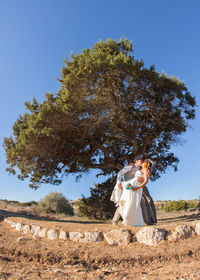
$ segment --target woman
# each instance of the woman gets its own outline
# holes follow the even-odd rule
[[[119,210],[121,215],[123,219],[123,222],[122,222],[125,226],[129,225],[130,226],[144,226],[144,222],[142,212],[142,210],[140,205],[142,196],[142,188],[146,185],[148,181],[150,176],[150,172],[152,164],[153,163],[149,160],[145,160],[142,166],[142,169],[137,171],[134,178],[128,181],[122,183],[123,188],[123,192],[120,201]],[[143,184],[139,182],[140,179],[140,182],[142,177],[144,179]]]

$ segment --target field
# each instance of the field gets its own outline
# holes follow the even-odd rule
[[[180,279],[193,280],[200,279],[200,236],[196,236],[192,238],[175,242],[165,241],[154,247],[150,247],[145,245],[134,242],[126,246],[114,247],[109,246],[105,241],[98,243],[88,243],[74,242],[67,240],[59,240],[51,241],[47,239],[35,238],[16,231],[2,220],[6,216],[14,220],[37,224],[47,227],[51,226],[70,231],[91,231],[97,229],[105,232],[111,229],[124,228],[120,222],[118,226],[113,226],[110,221],[102,222],[83,220],[78,217],[50,216],[45,216],[40,213],[40,217],[36,216],[29,216],[25,210],[21,208],[1,203],[0,206],[0,245],[0,279],[13,279],[17,280],[28,279],[50,279],[54,280],[67,279],[96,279],[132,279],[136,280],[143,279],[153,280],[174,279]],[[158,210],[158,228],[173,229],[178,225],[183,223],[188,225],[195,224],[200,218],[198,211],[190,212],[183,211],[168,213]],[[134,233],[140,228],[128,228]]]

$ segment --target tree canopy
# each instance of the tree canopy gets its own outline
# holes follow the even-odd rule
[[[59,184],[64,176],[70,173],[79,175],[92,169],[99,169],[102,175],[113,175],[125,164],[132,161],[137,154],[142,153],[156,161],[156,168],[153,173],[152,179],[158,178],[160,173],[165,172],[168,165],[176,169],[178,160],[170,150],[171,146],[179,140],[179,136],[186,131],[189,125],[189,121],[195,117],[195,99],[188,90],[185,84],[175,77],[171,77],[164,73],[158,73],[153,66],[146,68],[142,60],[136,60],[133,54],[132,43],[126,39],[117,41],[109,39],[104,42],[99,40],[91,49],[86,49],[75,55],[71,54],[71,59],[65,59],[60,80],[61,86],[56,94],[47,93],[44,101],[40,103],[35,100],[25,103],[27,111],[23,116],[20,115],[13,126],[13,136],[4,139],[4,145],[6,152],[9,173],[18,174],[18,178],[22,180],[29,178],[31,187],[36,188],[42,183]]]

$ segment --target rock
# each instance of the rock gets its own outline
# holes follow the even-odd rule
[[[65,231],[61,230],[59,234],[59,239],[66,239],[67,237],[67,233]]]
[[[47,228],[44,228],[38,231],[38,236],[44,238],[46,237]]]
[[[139,243],[143,243],[147,245],[153,246],[157,245],[160,241],[164,240],[165,234],[166,233],[165,230],[153,228],[154,227],[146,227],[136,233],[136,238]]]
[[[53,272],[56,273],[62,273],[62,270],[58,269],[54,269]]]
[[[40,226],[32,225],[31,230],[32,235],[33,233],[33,237],[37,236],[39,231],[41,230]]]
[[[200,222],[198,222],[195,227],[195,232],[198,234],[196,235],[200,235]]]
[[[194,214],[198,215],[200,212],[200,208],[197,208],[194,213]]]
[[[10,227],[16,227],[16,224],[18,223],[11,221],[10,225],[12,226]]]
[[[196,234],[194,230],[191,226],[184,225],[180,225],[176,227],[174,232],[173,232],[169,235],[167,239],[171,241],[177,241],[181,239],[186,239],[192,237]]]
[[[129,231],[124,229],[120,230],[112,230],[108,232],[103,234],[105,239],[108,243],[108,244],[112,246],[123,245],[127,245],[129,244],[131,239],[131,235]]]
[[[101,242],[103,240],[103,236],[102,232],[98,232],[97,231],[93,232],[85,232],[84,235],[85,235],[84,239],[80,240],[83,242]]]
[[[23,237],[19,237],[17,240],[17,242],[26,241],[27,239]]]
[[[11,224],[12,221],[11,221],[6,218],[4,218],[4,221],[7,223]]]
[[[11,227],[16,227],[16,225],[17,223],[12,221],[5,218],[4,221],[9,224],[10,224]]]
[[[22,229],[22,224],[20,223],[16,223],[15,229],[18,231],[21,231]]]
[[[79,232],[69,232],[69,236],[70,240],[77,241],[79,241],[82,237],[83,239],[83,234]]]
[[[23,230],[23,231],[26,235],[29,231],[30,233],[30,226],[28,225],[24,225]]]
[[[52,229],[51,229],[47,231],[47,238],[51,240],[54,240],[58,238],[58,235],[56,230]]]
[[[130,242],[132,243],[137,241],[135,236],[132,234],[131,235]]]

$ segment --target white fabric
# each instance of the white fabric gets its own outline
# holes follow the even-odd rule
[[[122,181],[122,176],[125,175],[125,180],[126,180],[130,179],[134,177],[137,170],[138,170],[138,166],[136,165],[128,165],[126,166],[120,170],[117,176],[117,181],[112,193],[111,196],[110,200],[114,202],[118,207],[119,203],[122,193],[122,189],[118,187],[119,182],[121,185]]]
[[[143,178],[143,174],[138,170],[135,174],[134,178],[129,180],[122,183],[123,187],[123,192],[120,199],[119,204],[119,210],[120,214],[123,219],[123,222],[122,222],[125,226],[129,225],[130,226],[144,226],[144,222],[143,218],[142,211],[140,204],[141,203],[142,193],[143,189],[142,188],[137,191],[134,191],[130,189],[126,189],[126,184],[130,184],[134,187],[138,187],[140,184],[137,178],[138,176]]]
[[[117,176],[117,182],[120,183],[122,182],[122,177],[124,174],[124,179],[127,180],[132,179],[135,175],[136,171],[139,170],[138,166],[134,164],[135,165],[131,164],[126,166],[120,170]]]
[[[117,207],[119,204],[119,202],[122,194],[122,190],[118,185],[118,183],[116,183],[116,184],[111,195],[111,196],[110,200],[114,202],[116,205]]]

